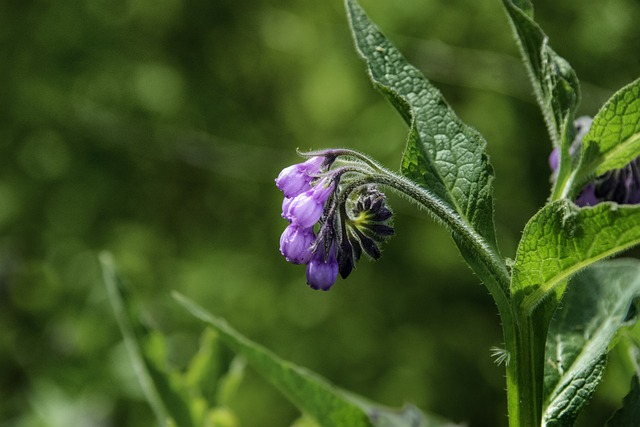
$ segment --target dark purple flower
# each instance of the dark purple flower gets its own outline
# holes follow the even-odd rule
[[[294,197],[310,189],[313,177],[319,173],[325,160],[322,156],[310,157],[311,158],[304,162],[290,166],[282,170],[275,180],[277,187],[284,193],[285,197],[290,198]]]
[[[622,168],[610,171],[598,177],[593,181],[584,186],[575,201],[578,206],[593,206],[601,202],[611,201],[621,204],[636,204],[640,203],[640,156]],[[574,123],[576,130],[576,136],[569,149],[569,154],[573,156],[577,152],[581,149],[582,139],[588,132],[592,123],[592,119],[588,117],[580,117]],[[555,148],[549,156],[549,164],[555,177],[559,163],[559,149]]]
[[[335,184],[330,178],[324,178],[309,190],[295,197],[289,204],[287,212],[282,214],[285,218],[298,225],[305,228],[313,227],[313,225],[319,221],[324,211],[324,204],[335,188]]]
[[[640,203],[640,156],[636,159],[620,169],[610,171],[597,178],[594,184],[594,196],[601,201],[613,201],[620,204],[636,204]]]
[[[290,224],[282,234],[280,240],[280,251],[287,261],[294,264],[305,264],[309,262],[313,254],[311,248],[315,240],[315,235],[312,228],[302,228],[295,224]]]
[[[307,266],[306,275],[308,285],[312,288],[326,291],[330,289],[337,279],[338,275],[338,263],[334,247],[333,245],[328,254],[325,254],[324,248],[319,248],[311,259]]]
[[[601,201],[596,197],[595,190],[595,183],[589,183],[583,188],[578,196],[574,202],[579,206],[594,206]]]
[[[385,195],[377,189],[374,184],[360,189],[357,199],[353,204],[341,228],[342,232],[339,241],[340,242],[338,256],[340,274],[344,278],[348,277],[363,253],[375,260],[379,259],[381,255],[379,244],[383,243],[395,233],[392,224],[392,212],[386,205]]]

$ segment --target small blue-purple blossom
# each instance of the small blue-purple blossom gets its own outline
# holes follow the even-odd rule
[[[307,265],[306,273],[307,283],[311,288],[326,291],[330,289],[337,279],[339,270],[339,266],[333,245],[328,254],[325,254],[324,250],[317,250]]]
[[[281,235],[280,242],[280,251],[287,261],[294,264],[307,264],[311,259],[313,254],[312,247],[316,237],[312,228],[304,228],[294,224],[290,224]]]
[[[302,163],[296,164],[283,169],[275,180],[277,186],[284,194],[288,198],[292,198],[306,191],[311,189],[311,182],[314,176],[320,173],[325,158],[320,156],[315,156]]]
[[[313,227],[320,219],[324,211],[324,204],[332,193],[335,187],[335,183],[330,178],[324,178],[309,190],[296,196],[288,205],[287,213],[282,212],[285,218],[298,225],[305,228]]]

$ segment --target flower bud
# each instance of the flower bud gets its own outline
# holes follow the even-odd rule
[[[286,198],[291,198],[311,189],[310,183],[314,175],[318,174],[321,170],[324,158],[320,156],[316,156],[302,163],[293,165],[283,169],[275,180],[277,186],[284,194]]]
[[[324,204],[333,191],[335,184],[325,177],[313,188],[295,197],[290,203],[287,212],[282,215],[292,222],[304,228],[309,228],[319,221],[324,211]]]
[[[309,262],[313,254],[312,255],[311,247],[315,240],[315,234],[311,228],[303,228],[291,223],[283,232],[280,239],[280,251],[287,261],[294,264],[305,264]]]
[[[308,284],[311,288],[326,291],[330,289],[337,279],[338,273],[338,263],[333,246],[325,260],[325,252],[320,248],[314,255],[307,266],[306,275]]]

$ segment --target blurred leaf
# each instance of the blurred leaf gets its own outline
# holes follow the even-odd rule
[[[212,403],[216,401],[216,394],[218,387],[218,381],[221,375],[220,356],[218,342],[218,335],[212,328],[206,328],[202,335],[198,352],[194,356],[189,365],[185,377],[186,385],[193,391],[199,392],[206,401]]]
[[[607,422],[607,427],[637,427],[640,423],[640,380],[638,376],[632,377],[631,386],[631,390],[624,400],[622,408],[616,412],[612,418]]]
[[[372,405],[368,411],[372,422],[375,427],[461,427],[461,426],[430,415],[428,416],[413,405],[407,405],[400,410],[393,410],[376,405]]]
[[[121,291],[119,281],[116,275],[110,255],[102,252],[100,259],[104,281],[108,292],[109,297],[118,325],[123,336],[125,345],[138,379],[141,385],[144,395],[152,408],[160,425],[166,425],[169,418],[169,414],[167,409],[154,382],[154,379],[149,369],[148,362],[144,357],[130,321]]]
[[[637,427],[640,423],[640,376],[633,376],[631,382],[631,390],[625,397],[623,403],[623,407],[618,410],[606,424],[607,427]]]
[[[610,100],[605,104],[595,117],[589,131],[583,139],[581,166],[578,172],[578,184],[583,184],[594,176],[599,176],[612,169],[618,169],[623,167],[640,155],[640,78],[632,83],[624,87],[614,94]]]
[[[143,358],[149,374],[158,393],[164,404],[167,411],[178,426],[195,426],[200,424],[194,415],[197,414],[202,414],[202,403],[196,399],[192,399],[187,389],[184,377],[181,373],[168,369],[166,365],[167,344],[165,338],[161,333],[153,330],[149,332],[149,336],[141,346]],[[137,338],[139,345],[141,340]]]
[[[554,145],[565,147],[573,138],[573,121],[575,109],[579,102],[580,94],[579,84],[576,74],[567,61],[555,53],[548,43],[548,38],[533,18],[533,6],[529,0],[503,0],[503,4],[508,14],[513,28],[539,104]]]
[[[530,312],[574,274],[596,261],[613,255],[640,243],[640,206],[621,206],[611,203],[602,203],[590,208],[579,208],[564,198],[546,206],[535,215],[527,224],[518,247],[513,271],[511,287],[512,293],[522,299],[526,312]],[[563,296],[561,291],[552,298],[557,302]],[[553,303],[552,299],[548,297],[548,303]]]
[[[250,364],[269,381],[273,384],[302,411],[316,419],[320,425],[325,427],[340,426],[348,427],[371,426],[367,416],[360,408],[348,399],[337,389],[321,378],[310,372],[284,361],[266,349],[252,342],[233,329],[223,320],[216,318],[197,305],[180,294],[174,293],[176,300],[191,313],[211,326],[220,334],[220,339],[236,352],[243,355]]]
[[[236,416],[229,408],[225,407],[217,407],[210,411],[205,424],[208,427],[239,427],[240,425],[239,421]]]
[[[434,417],[428,417],[414,407],[408,407],[400,411],[390,410],[369,402],[365,399],[340,390],[322,378],[311,372],[283,360],[268,350],[244,337],[232,328],[223,320],[213,316],[201,307],[178,293],[174,293],[175,299],[192,314],[214,328],[220,335],[220,339],[236,352],[244,356],[250,365],[276,387],[307,416],[311,417],[322,427],[356,427],[360,426],[379,427],[443,427],[451,424]],[[308,422],[303,417],[300,422],[307,426]]]
[[[194,418],[194,414],[203,413],[197,410],[201,405],[197,398],[190,401],[184,380],[177,372],[168,372],[164,367],[166,351],[166,344],[163,336],[157,332],[151,331],[148,341],[143,345],[136,335],[132,321],[127,313],[131,307],[126,307],[130,300],[123,298],[118,278],[109,255],[104,253],[100,257],[104,279],[112,306],[133,366],[146,398],[155,413],[160,425],[166,425],[173,422],[180,426],[195,426],[199,424]]]
[[[232,362],[228,371],[220,380],[215,401],[218,406],[226,406],[237,390],[244,377],[246,362],[243,357],[237,356]]]
[[[616,411],[607,423],[607,427],[635,427],[640,425],[640,347],[637,341],[633,337],[631,331],[631,338],[628,334],[625,341],[629,344],[625,350],[627,360],[634,371],[631,380],[631,385],[629,393],[624,398],[622,407]]]
[[[545,426],[572,426],[581,409],[588,402],[600,381],[606,362],[606,354],[612,346],[612,342],[621,328],[632,326],[637,322],[638,310],[636,305],[640,295],[640,260],[622,259],[600,263],[591,267],[573,278],[563,300],[563,305],[557,312],[550,326],[546,348],[546,359],[544,385],[544,416]]]

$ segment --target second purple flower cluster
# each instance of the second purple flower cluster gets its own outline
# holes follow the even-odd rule
[[[640,203],[640,156],[622,168],[610,171],[598,177],[583,188],[574,202],[579,206],[593,206],[601,202],[611,201],[620,204],[636,204]],[[576,135],[569,149],[569,154],[573,156],[581,149],[583,137],[588,133],[592,123],[592,118],[584,116],[577,119],[574,124],[576,131]],[[549,158],[549,164],[554,175],[557,171],[559,160],[557,147],[552,152]]]

